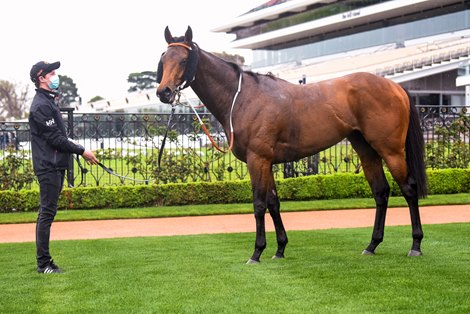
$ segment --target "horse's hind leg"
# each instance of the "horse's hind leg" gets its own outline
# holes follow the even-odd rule
[[[411,249],[408,254],[410,256],[418,256],[422,255],[421,250],[421,242],[423,238],[423,234],[420,217],[418,201],[419,198],[417,185],[415,179],[409,176],[405,159],[401,154],[394,154],[396,155],[386,156],[385,160],[392,175],[399,186],[402,193],[408,204],[410,212],[412,228],[412,233],[413,243]]]
[[[388,205],[388,200],[390,192],[390,188],[384,173],[382,163],[382,159],[378,154],[365,140],[361,133],[357,132],[348,137],[348,138],[355,150],[359,155],[365,176],[371,188],[376,205],[376,212],[373,232],[371,241],[367,248],[363,252],[364,255],[373,255],[377,246],[383,241],[386,214]]]
[[[288,241],[287,235],[281,218],[280,211],[280,204],[279,200],[275,186],[274,180],[273,178],[267,193],[267,206],[275,227],[276,235],[277,239],[278,247],[277,251],[273,257],[273,258],[283,258],[286,245],[287,245]]]

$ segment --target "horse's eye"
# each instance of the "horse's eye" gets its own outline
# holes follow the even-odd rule
[[[184,67],[185,67],[187,63],[187,59],[183,59],[180,63],[181,66]]]

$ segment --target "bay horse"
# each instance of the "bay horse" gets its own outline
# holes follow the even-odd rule
[[[416,109],[410,102],[408,94],[401,86],[385,78],[368,73],[357,73],[338,78],[305,85],[297,85],[273,76],[244,71],[238,65],[223,60],[203,50],[192,40],[193,34],[189,25],[183,37],[173,37],[167,26],[164,33],[168,48],[161,56],[157,73],[157,95],[162,102],[172,104],[182,88],[190,86],[208,109],[222,125],[228,138],[232,139],[232,152],[237,158],[246,163],[250,174],[253,196],[254,213],[256,224],[256,238],[254,252],[248,263],[258,263],[266,246],[265,227],[265,214],[268,209],[274,223],[278,247],[273,258],[283,258],[288,239],[280,214],[280,205],[272,170],[273,164],[293,161],[315,154],[332,146],[345,138],[349,140],[360,158],[365,177],[370,185],[376,205],[376,212],[372,238],[369,245],[363,251],[363,255],[373,255],[378,245],[383,241],[385,220],[390,190],[383,168],[384,161],[406,200],[409,206],[412,228],[412,244],[409,256],[421,256],[421,242],[423,235],[420,219],[418,199],[427,195],[427,188],[424,158],[424,141]]]

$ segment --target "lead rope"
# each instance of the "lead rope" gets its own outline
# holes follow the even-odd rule
[[[146,179],[146,180],[135,179],[127,176],[121,175],[115,172],[111,169],[107,167],[103,164],[100,161],[96,164],[99,165],[104,171],[121,179],[121,181],[125,180],[129,180],[131,181],[144,183],[148,184],[150,180]],[[78,187],[82,185],[84,181],[84,177],[88,171],[87,169],[83,167],[81,162],[80,161],[80,155],[76,154],[76,160],[81,173],[81,182],[75,187]]]
[[[230,140],[228,149],[225,150],[219,147],[215,142],[209,132],[199,115],[192,104],[189,101],[189,104],[191,108],[197,117],[202,128],[212,144],[219,152],[223,153],[227,153],[232,150],[233,146],[234,137],[233,120],[232,122],[233,112],[234,106],[239,93],[240,93],[241,89],[242,81],[242,73],[240,73],[237,92],[235,94],[232,103],[230,113]]]
[[[164,148],[170,125],[173,115],[175,111],[175,105],[172,105],[172,109],[167,123],[167,127],[161,145],[158,155],[158,168],[160,169],[161,160],[163,153]],[[178,97],[177,103],[179,103],[179,94]]]

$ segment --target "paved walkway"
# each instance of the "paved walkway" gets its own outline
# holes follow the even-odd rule
[[[50,240],[92,239],[103,238],[182,235],[249,232],[255,232],[255,223],[253,214],[243,214],[241,215],[223,215],[168,218],[136,219],[66,222],[53,222]],[[305,230],[365,227],[372,226],[374,221],[375,209],[358,209],[354,210],[335,210],[321,211],[289,212],[281,213],[286,230]],[[423,224],[470,222],[470,203],[469,205],[421,207],[421,220]],[[35,242],[35,223],[28,224],[0,224],[0,243],[21,242]],[[408,208],[389,208],[387,215],[386,226],[410,225],[410,220]],[[266,225],[267,231],[275,231],[269,214],[266,214]]]

